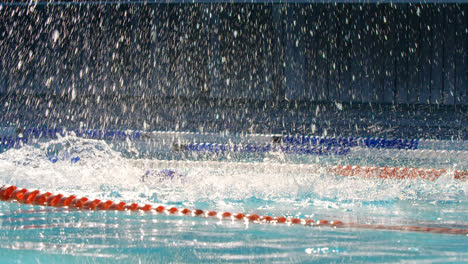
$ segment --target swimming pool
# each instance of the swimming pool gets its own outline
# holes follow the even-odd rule
[[[99,199],[177,208],[201,209],[205,212],[203,217],[193,217],[182,214],[150,212],[77,210],[65,207],[46,207],[4,202],[0,203],[2,245],[0,255],[8,262],[115,262],[254,262],[388,262],[406,261],[435,262],[466,262],[468,237],[464,235],[389,230],[388,227],[411,226],[468,230],[466,215],[468,209],[467,184],[464,174],[467,169],[466,142],[363,138],[325,138],[273,135],[233,135],[202,133],[115,131],[60,131],[57,137],[48,136],[42,129],[36,137],[32,131],[23,131],[23,139],[0,154],[0,175],[2,184],[54,193]],[[222,219],[207,216],[209,211],[252,214],[304,219],[337,221],[369,225],[363,228],[357,226],[305,225],[237,220],[233,218]],[[364,169],[384,166],[418,168],[419,176],[434,173],[424,168],[443,170],[433,181],[419,177],[400,177],[402,173],[409,176],[410,170],[399,169],[385,175],[385,169]],[[343,148],[349,150],[338,152],[317,151],[318,147],[326,149]],[[336,169],[348,168],[348,174]],[[377,225],[387,229],[374,229]]]
[[[460,1],[443,2],[438,0],[302,1],[196,1],[176,0],[78,1],[3,1],[0,5],[0,194],[0,262],[81,263],[164,263],[231,262],[250,263],[322,263],[467,262],[468,164],[468,33],[468,6]]]

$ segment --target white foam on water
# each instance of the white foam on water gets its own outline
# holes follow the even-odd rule
[[[355,177],[341,177],[329,172],[329,165],[318,162],[307,164],[292,164],[266,158],[264,162],[216,161],[138,159],[129,157],[113,149],[111,144],[101,140],[85,139],[73,136],[66,136],[55,140],[24,146],[18,149],[11,149],[0,154],[0,183],[11,184],[24,188],[86,196],[92,198],[119,200],[128,202],[174,204],[190,205],[196,203],[205,203],[209,206],[228,209],[233,206],[242,207],[245,200],[264,210],[285,207],[292,208],[319,207],[346,211],[367,204],[382,204],[398,201],[447,201],[456,203],[468,201],[468,182],[453,179],[453,174],[448,173],[436,181],[415,180],[366,179]],[[174,171],[175,177],[166,177],[164,170]],[[142,177],[151,172],[143,181]]]

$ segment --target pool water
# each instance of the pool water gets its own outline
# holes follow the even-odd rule
[[[427,168],[466,169],[468,159],[463,149],[441,151],[436,155],[423,155],[421,150],[409,150],[398,152],[400,156],[397,160],[386,150],[353,148],[348,156],[323,156],[274,152],[260,153],[230,153],[191,152],[179,154],[163,151],[148,156],[138,141],[127,140],[120,143],[107,140],[86,139],[75,135],[56,138],[39,140],[0,153],[0,183],[14,185],[23,188],[94,198],[182,208],[249,213],[264,215],[333,220],[366,224],[442,227],[468,229],[468,181],[457,180],[448,172],[434,181],[419,179],[392,179],[349,177],[337,176],[327,168],[335,164],[356,164]],[[468,236],[410,232],[260,223],[138,212],[102,211],[84,211],[0,202],[0,257],[4,263],[24,262],[57,263],[112,263],[116,261],[128,263],[172,262],[179,263],[196,262],[321,263],[337,262],[344,263],[357,262],[388,263],[401,262],[460,263],[468,261]]]

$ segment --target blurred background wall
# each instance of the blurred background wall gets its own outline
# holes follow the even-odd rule
[[[289,100],[420,104],[468,105],[468,4],[329,4],[144,4],[2,6],[0,13],[0,87],[2,93],[49,93],[61,95],[75,94],[122,94],[136,96],[187,96]]]
[[[272,4],[221,3],[171,4],[87,4],[63,3],[29,5],[14,3],[0,5],[0,97],[3,103],[2,120],[14,120],[14,125],[40,120],[58,125],[75,124],[79,121],[93,126],[108,127],[113,125],[141,128],[198,130],[201,126],[215,131],[229,128],[240,131],[317,133],[347,120],[348,133],[383,133],[388,130],[401,131],[400,127],[415,125],[435,128],[446,127],[455,128],[453,132],[440,131],[436,134],[467,138],[468,88],[468,4],[410,3],[358,4],[354,3]],[[362,132],[378,121],[382,126],[372,132]],[[445,117],[420,113],[435,113],[433,109],[447,111]],[[184,124],[184,120],[198,120],[196,125]],[[395,135],[420,135],[403,132]],[[222,107],[232,107],[222,113]],[[345,111],[359,107],[356,111]]]

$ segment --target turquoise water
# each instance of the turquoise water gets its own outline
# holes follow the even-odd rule
[[[468,229],[468,182],[451,179],[450,172],[435,181],[414,180],[366,179],[354,177],[340,177],[329,172],[328,167],[340,161],[380,165],[386,161],[379,152],[355,152],[354,156],[347,158],[291,155],[268,153],[256,156],[204,155],[193,153],[178,158],[165,153],[158,155],[172,158],[163,160],[141,155],[134,141],[124,148],[102,140],[83,139],[71,136],[32,144],[0,153],[0,182],[30,189],[119,201],[197,209],[249,213],[264,215],[334,220],[367,224],[406,225],[460,228]],[[117,261],[126,263],[193,262],[285,263],[330,262],[346,263],[355,262],[383,263],[406,262],[443,262],[462,263],[468,261],[468,236],[344,228],[277,225],[148,213],[103,211],[79,211],[62,208],[52,208],[1,202],[0,207],[0,257],[4,263],[24,262],[109,263]],[[405,164],[431,168],[465,168],[467,159],[454,154],[426,157],[419,152],[408,151],[405,157],[393,162],[401,167]],[[178,172],[173,178],[161,176],[163,169]],[[51,152],[58,158],[54,163],[50,159]],[[452,159],[462,161],[458,166]]]
[[[2,212],[2,248],[0,252],[3,261],[14,263],[15,261],[30,262],[40,261],[45,263],[54,262],[80,263],[87,262],[110,263],[116,260],[135,263],[142,262],[214,262],[226,261],[233,262],[325,262],[380,262],[393,263],[397,261],[417,260],[431,262],[462,262],[467,260],[466,244],[468,238],[460,236],[396,232],[318,228],[312,228],[297,226],[245,224],[237,222],[220,222],[196,218],[115,212],[82,212],[4,204],[1,208]]]

